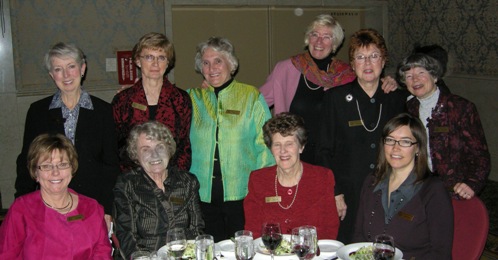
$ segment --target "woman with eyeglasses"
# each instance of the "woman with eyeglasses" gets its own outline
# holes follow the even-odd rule
[[[301,156],[301,160],[311,164],[316,164],[317,149],[319,142],[319,131],[322,118],[321,109],[325,102],[323,98],[326,91],[337,86],[352,82],[356,76],[349,64],[336,58],[337,51],[344,39],[344,31],[339,22],[329,14],[320,14],[308,26],[304,35],[305,51],[282,61],[278,62],[264,84],[259,88],[269,106],[273,107],[274,115],[284,112],[290,112],[304,118],[308,135],[308,143]],[[388,92],[398,88],[394,78],[387,77],[383,86]]]
[[[352,35],[349,48],[349,57],[351,66],[356,75],[356,80],[345,85],[327,91],[324,98],[321,118],[320,149],[318,155],[318,164],[333,170],[336,180],[336,203],[341,223],[339,230],[338,240],[346,244],[351,242],[352,235],[359,199],[361,185],[368,174],[375,170],[378,142],[383,127],[388,120],[405,110],[406,93],[398,90],[386,94],[381,87],[381,78],[384,67],[388,61],[388,54],[384,38],[375,29],[362,29]]]
[[[141,73],[141,78],[134,85],[119,92],[112,101],[113,111],[117,129],[121,169],[124,172],[136,166],[126,153],[126,140],[131,129],[138,124],[153,120],[163,123],[171,130],[177,144],[177,152],[172,160],[173,164],[184,170],[189,170],[191,162],[191,149],[189,135],[192,109],[190,99],[187,93],[170,82],[167,77],[167,73],[174,66],[174,46],[164,34],[151,32],[141,37],[133,49],[133,59]]]
[[[37,190],[39,185],[30,177],[29,170],[26,164],[29,145],[39,135],[45,133],[58,133],[63,134],[70,139],[79,155],[80,166],[69,186],[77,192],[97,200],[104,207],[106,220],[110,229],[113,196],[112,191],[117,177],[120,171],[119,167],[115,127],[112,115],[112,108],[109,103],[89,94],[82,86],[87,67],[86,58],[82,50],[73,44],[59,42],[52,46],[45,55],[44,62],[46,68],[57,88],[55,94],[37,101],[31,104],[26,116],[22,149],[17,159],[17,176],[15,186],[16,190],[15,197]]]
[[[111,247],[108,236],[108,232],[104,218],[104,208],[95,200],[85,196],[68,187],[80,166],[86,162],[78,161],[78,154],[70,139],[61,134],[41,134],[32,141],[27,152],[27,166],[31,178],[39,183],[40,189],[17,198],[11,206],[0,228],[0,259],[111,259]]]
[[[362,186],[359,209],[357,215],[353,242],[374,242],[376,235],[385,233],[394,237],[395,246],[402,251],[404,259],[451,259],[453,235],[453,211],[451,199],[444,186],[443,182],[431,174],[428,164],[427,139],[425,128],[419,119],[407,113],[402,113],[388,121],[383,129],[379,144],[378,162],[374,174],[369,175]]]
[[[490,156],[484,132],[476,106],[471,102],[457,95],[451,94],[447,88],[437,85],[443,71],[440,63],[430,56],[423,54],[412,54],[404,59],[398,67],[398,74],[401,82],[405,83],[410,93],[416,97],[407,102],[407,106],[410,113],[420,118],[426,127],[429,138],[428,144],[430,169],[442,179],[453,197],[457,199],[470,199],[478,194],[484,187],[491,168]]]

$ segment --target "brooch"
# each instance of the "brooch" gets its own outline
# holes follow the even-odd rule
[[[347,102],[351,102],[353,100],[353,96],[350,94],[348,94],[348,96],[347,94],[345,98]]]

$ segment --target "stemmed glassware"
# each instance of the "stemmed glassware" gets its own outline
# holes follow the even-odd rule
[[[293,251],[301,260],[306,259],[311,259],[315,256],[317,249],[317,239],[316,228],[313,226],[303,226],[292,229],[291,239]]]
[[[181,259],[186,248],[187,244],[186,236],[185,233],[184,229],[180,228],[174,228],[169,230],[168,229],[166,243],[167,241],[168,254],[171,259]]]
[[[393,237],[387,234],[380,234],[375,237],[374,248],[374,259],[377,260],[390,260],[394,259],[395,253],[394,241]]]
[[[237,260],[252,260],[255,254],[253,239],[253,235],[251,231],[246,230],[243,230],[235,232],[235,255]]]
[[[264,246],[265,244],[266,249],[270,251],[271,259],[273,260],[274,258],[274,251],[280,244],[282,240],[282,235],[281,231],[280,224],[275,222],[268,222],[263,224],[262,231],[262,239]]]

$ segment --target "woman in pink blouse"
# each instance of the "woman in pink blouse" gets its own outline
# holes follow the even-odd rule
[[[111,247],[108,236],[104,215],[103,207],[93,199],[79,194],[67,187],[78,167],[77,153],[70,140],[60,134],[42,134],[33,140],[29,149],[27,157],[27,164],[31,177],[40,184],[41,189],[17,198],[10,208],[0,228],[0,259],[111,259]]]

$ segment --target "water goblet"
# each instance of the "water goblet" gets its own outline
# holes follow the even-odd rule
[[[235,255],[237,260],[252,260],[255,254],[253,239],[253,235],[251,231],[246,230],[243,230],[235,232]]]
[[[195,240],[196,258],[198,260],[213,260],[214,258],[214,241],[213,236],[209,235],[198,235]]]
[[[314,229],[303,226],[292,229],[291,240],[293,251],[301,260],[306,259],[311,259],[314,257],[316,250],[315,235],[312,230]]]

